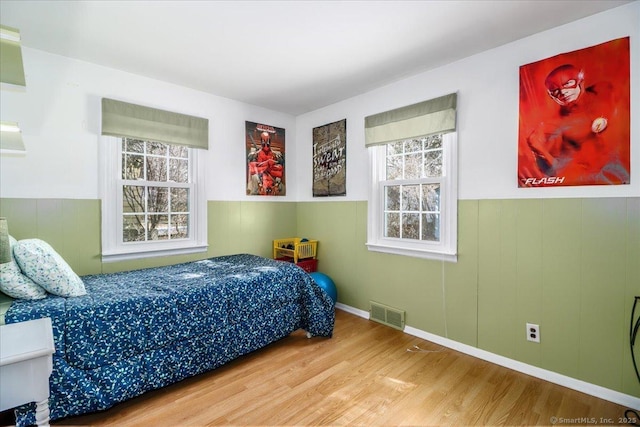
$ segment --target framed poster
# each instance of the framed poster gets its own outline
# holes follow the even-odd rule
[[[338,196],[346,196],[346,119],[338,121],[314,128],[312,136],[313,146],[313,197]]]
[[[245,141],[247,157],[246,173],[247,177],[247,195],[272,196],[286,196],[285,161],[285,129],[263,124],[245,121]]]
[[[565,53],[520,67],[519,131],[518,152],[518,187],[602,185],[630,184],[630,69],[629,36],[576,51]]]

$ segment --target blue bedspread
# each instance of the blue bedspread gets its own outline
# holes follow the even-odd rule
[[[56,351],[53,357],[53,371],[50,381],[50,407],[52,420],[109,408],[115,404],[146,392],[215,368],[237,357],[265,346],[301,328],[316,336],[331,337],[334,324],[334,304],[330,297],[314,283],[310,276],[293,264],[245,254],[219,257],[183,264],[119,273],[83,276],[87,296],[66,298],[49,295],[46,299],[32,301],[16,300],[6,315],[6,323],[12,323],[44,317],[52,318]],[[16,411],[18,427],[35,423],[35,404],[30,404]]]

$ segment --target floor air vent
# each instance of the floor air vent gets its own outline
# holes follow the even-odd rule
[[[370,320],[378,322],[397,329],[403,330],[405,325],[405,312],[401,310],[375,302],[370,301]]]

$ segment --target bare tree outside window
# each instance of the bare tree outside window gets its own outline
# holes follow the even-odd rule
[[[424,137],[391,143],[387,145],[386,156],[386,176],[384,180],[384,237],[414,240],[431,241],[440,241],[440,179],[443,173],[443,155],[442,134]]]
[[[189,169],[190,165],[188,147],[122,137],[122,190],[123,210],[122,214],[123,242],[159,241],[189,238],[190,200]]]

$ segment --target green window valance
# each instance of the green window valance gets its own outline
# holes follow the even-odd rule
[[[457,93],[447,95],[415,104],[392,110],[369,116],[365,118],[365,146],[371,146],[378,145],[400,140],[414,138],[432,134],[453,132],[456,128],[456,111]]]
[[[22,153],[26,151],[22,138],[21,132],[17,122],[0,121],[0,152],[11,153]]]
[[[208,119],[201,118],[138,105],[106,98],[102,98],[102,134],[106,135],[126,137],[182,145],[194,148],[208,149]]]
[[[20,39],[20,34],[19,30],[8,26],[0,25],[0,65],[1,71],[0,76],[0,80],[3,85],[5,84],[9,87],[17,87],[21,88],[26,87]]]

